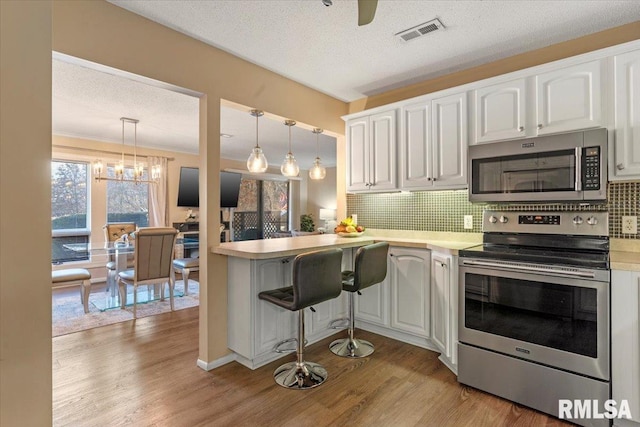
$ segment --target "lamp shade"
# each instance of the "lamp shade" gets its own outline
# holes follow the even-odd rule
[[[328,209],[322,208],[319,211],[319,219],[322,220],[332,220],[334,219],[336,214],[336,210],[332,209]]]

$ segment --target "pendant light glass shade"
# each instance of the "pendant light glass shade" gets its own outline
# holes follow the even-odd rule
[[[323,132],[323,130],[318,128],[314,128],[312,132],[316,134],[316,153],[317,157],[315,158],[313,166],[309,170],[309,177],[314,180],[320,180],[325,178],[326,174],[326,170],[324,166],[322,166],[320,158],[318,154],[318,144],[319,134]]]
[[[262,150],[259,145],[258,134],[258,121],[259,117],[263,115],[263,111],[257,110],[251,110],[250,113],[252,116],[256,117],[256,145],[253,149],[247,161],[247,168],[249,172],[256,173],[264,173],[268,167],[268,163],[266,158]]]
[[[285,125],[289,127],[289,151],[286,156],[281,166],[281,173],[285,176],[290,177],[294,177],[298,176],[299,172],[299,167],[296,160],[291,151],[291,127],[295,126],[296,122],[292,120],[286,120]]]

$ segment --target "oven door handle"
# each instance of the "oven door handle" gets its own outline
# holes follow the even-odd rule
[[[507,268],[516,271],[527,271],[545,273],[564,276],[581,277],[595,279],[595,273],[586,271],[570,271],[551,268],[542,268],[523,264],[519,264],[516,266],[512,264],[503,264],[498,262],[494,262],[470,260],[463,260],[461,264],[465,265],[500,268]]]
[[[582,191],[582,147],[575,147],[575,160],[576,164],[575,171],[576,176],[575,177],[575,191],[577,192]]]

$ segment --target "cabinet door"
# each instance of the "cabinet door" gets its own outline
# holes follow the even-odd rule
[[[354,314],[356,320],[360,320],[384,326],[389,326],[389,276],[387,273],[387,278],[381,283],[361,290],[361,295],[355,294]]]
[[[474,141],[478,143],[525,137],[525,131],[526,82],[525,78],[478,89],[474,91],[475,115],[475,128]]]
[[[624,399],[628,401],[630,411],[635,422],[640,422],[640,282],[640,273],[636,272],[612,270],[611,288],[612,374],[612,396],[619,404]]]
[[[397,189],[396,159],[397,129],[396,130],[397,114],[396,109],[370,116],[370,162],[371,166],[369,176],[370,189],[374,191],[389,190]]]
[[[613,179],[640,179],[640,50],[615,56],[615,136],[613,165],[610,170]]]
[[[388,275],[390,279],[391,305],[391,327],[423,337],[428,339],[430,332],[430,318],[429,314],[430,302],[430,285],[429,262],[430,258],[429,251],[420,249],[411,249],[392,247],[389,252],[389,270]]]
[[[429,102],[425,102],[408,106],[402,109],[403,120],[402,121],[403,130],[401,138],[401,144],[400,157],[401,161],[400,168],[400,189],[419,189],[432,187],[433,169],[431,138],[431,115]]]
[[[451,326],[451,311],[449,307],[450,303],[451,287],[450,274],[451,258],[437,253],[432,253],[431,268],[431,338],[434,344],[441,350],[443,355],[447,358],[451,358],[452,343],[450,338]]]
[[[369,118],[365,117],[348,121],[346,125],[347,147],[347,191],[361,191],[369,189],[369,170],[370,166],[369,157]]]
[[[255,330],[255,355],[271,351],[274,345],[280,341],[287,338],[293,337],[293,313],[268,302],[259,299],[256,305]],[[274,289],[281,287],[289,286],[291,281],[290,274],[291,264],[288,258],[272,259],[255,261],[255,280],[257,293],[267,290]]]
[[[602,122],[601,115],[602,106],[601,99],[601,64],[599,60],[542,74],[536,76],[538,131],[539,135],[601,126]]]
[[[466,93],[460,93],[432,101],[433,119],[433,166],[434,170],[433,183],[434,187],[443,188],[464,186],[468,183],[466,178],[468,141],[467,136],[467,108]]]

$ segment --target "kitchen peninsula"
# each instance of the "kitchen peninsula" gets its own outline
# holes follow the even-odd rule
[[[330,234],[224,243],[213,249],[214,253],[228,256],[228,348],[235,352],[237,361],[251,369],[255,369],[283,356],[273,350],[277,343],[295,336],[295,318],[293,313],[258,299],[257,294],[263,291],[291,285],[291,268],[294,257],[300,253],[331,248],[343,248],[343,270],[352,269],[355,252],[358,247],[381,241],[388,241],[391,245],[388,262],[389,270],[383,285],[366,289],[357,297],[355,314],[357,327],[439,352],[442,362],[456,372],[457,255],[459,250],[478,244],[480,237],[474,234],[434,233],[391,234],[386,230],[367,230],[365,235],[357,237],[342,237]],[[337,333],[328,326],[332,320],[347,317],[347,299],[344,293],[339,298],[314,306],[314,311],[308,310],[306,318],[306,338],[310,344]]]

